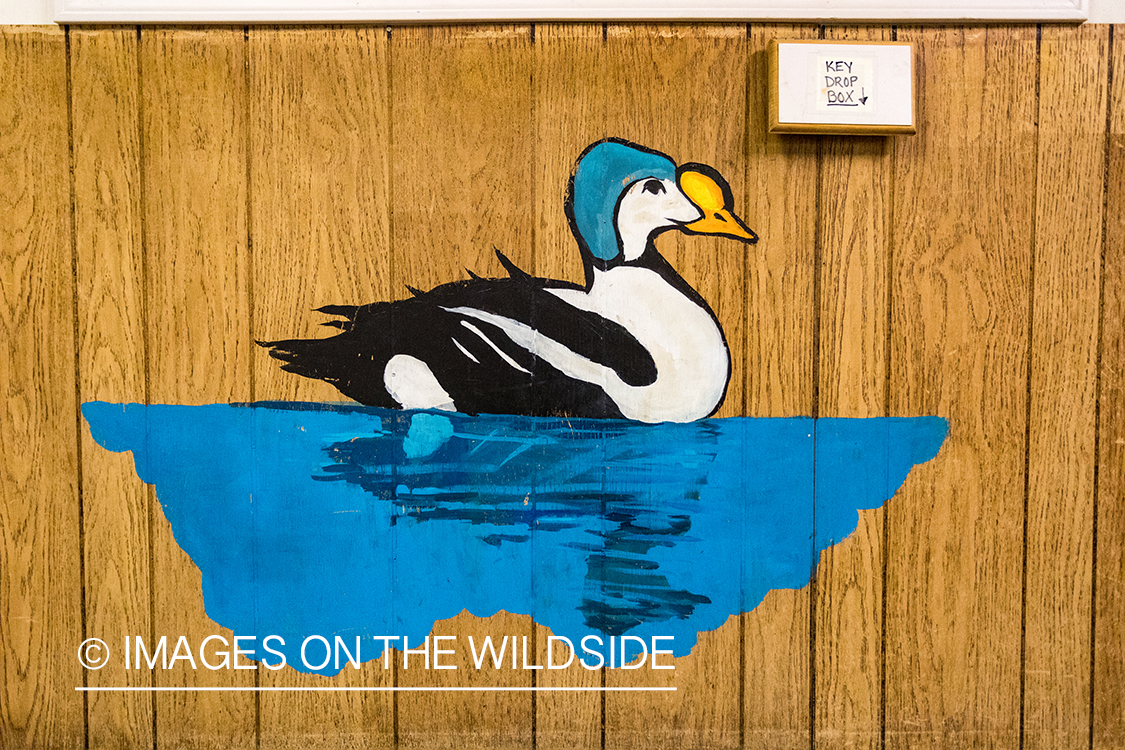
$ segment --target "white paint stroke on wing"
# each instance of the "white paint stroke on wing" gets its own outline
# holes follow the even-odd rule
[[[480,364],[478,359],[471,353],[455,338],[450,338],[455,345],[464,355],[475,363]]]
[[[487,344],[506,362],[512,367],[529,375],[531,375],[530,371],[521,366],[502,350],[478,328],[467,321],[461,320],[462,325],[481,338]],[[470,308],[453,308],[451,311],[459,312]],[[450,310],[448,307],[443,309]]]

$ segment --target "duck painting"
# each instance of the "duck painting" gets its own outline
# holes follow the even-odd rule
[[[132,454],[138,478],[152,485],[177,543],[199,567],[208,617],[239,634],[278,639],[265,666],[334,675],[342,663],[306,653],[310,640],[354,643],[357,662],[382,658],[392,633],[402,645],[423,643],[438,622],[464,610],[484,618],[501,611],[527,615],[573,645],[618,638],[616,669],[634,660],[624,643],[662,642],[674,657],[690,653],[699,636],[756,607],[771,589],[804,587],[822,551],[848,536],[858,525],[857,509],[881,507],[917,464],[935,457],[949,428],[940,416],[866,419],[710,417],[724,398],[732,367],[723,331],[707,302],[681,278],[655,247],[663,231],[719,235],[752,244],[757,238],[731,211],[732,189],[713,168],[674,162],[663,154],[617,139],[587,147],[572,172],[565,208],[585,266],[585,285],[532,277],[500,255],[507,279],[472,277],[392,302],[321,308],[338,332],[325,339],[263,342],[288,371],[329,382],[360,404],[283,402],[193,405],[85,403],[81,409],[94,440],[108,451]]]
[[[570,179],[564,208],[584,263],[585,285],[532,277],[496,250],[508,278],[491,280],[474,275],[424,292],[411,288],[412,298],[364,305],[328,305],[318,311],[339,317],[324,324],[341,330],[335,337],[258,342],[291,373],[329,382],[350,398],[369,406],[397,409],[558,417],[621,418],[647,423],[695,421],[712,415],[723,402],[731,372],[729,352],[721,326],[708,304],[658,252],[654,241],[665,231],[717,235],[752,244],[758,238],[733,212],[731,187],[714,168],[693,162],[678,166],[669,156],[615,137],[589,145],[577,160]]]

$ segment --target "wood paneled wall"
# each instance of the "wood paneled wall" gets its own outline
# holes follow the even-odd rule
[[[1125,29],[1102,26],[877,27],[529,24],[512,26],[289,28],[0,28],[0,747],[1046,748],[1125,748]],[[736,372],[720,416],[946,416],[951,433],[939,457],[916,469],[885,509],[863,512],[855,535],[821,555],[808,588],[773,591],[755,611],[731,619],[661,677],[675,694],[541,693],[75,692],[75,687],[308,686],[324,679],[285,671],[82,670],[75,653],[84,638],[222,633],[203,611],[199,572],[176,544],[151,490],[136,479],[130,457],[99,450],[77,412],[85,400],[198,403],[275,399],[336,400],[332,388],[284,374],[252,342],[312,331],[319,304],[374,301],[475,273],[501,275],[492,246],[538,274],[579,280],[582,272],[561,209],[568,170],[584,145],[609,134],[626,137],[686,160],[709,162],[730,178],[740,211],[763,241],[745,249],[705,238],[664,239],[665,254],[717,311],[732,347]],[[765,133],[765,47],[771,38],[907,39],[917,46],[919,134],[899,138],[777,137]],[[458,670],[459,685],[615,685],[618,673],[480,673]],[[436,633],[547,635],[527,617],[501,614],[484,621],[466,613],[437,625]],[[368,666],[335,679],[340,686],[441,685],[448,675]]]

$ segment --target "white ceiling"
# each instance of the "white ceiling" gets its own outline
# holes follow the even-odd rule
[[[47,24],[52,22],[52,8],[53,0],[0,0],[0,24]],[[1125,23],[1125,0],[1089,0],[1089,21],[1096,23]]]

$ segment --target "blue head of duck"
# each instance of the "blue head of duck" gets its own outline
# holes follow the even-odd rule
[[[591,144],[578,159],[571,177],[566,204],[567,215],[588,267],[606,268],[622,260],[622,244],[618,223],[622,200],[631,185],[641,180],[651,179],[673,184],[695,209],[689,218],[672,220],[656,229],[654,233],[674,228],[689,234],[716,234],[752,243],[758,238],[732,211],[733,197],[729,185],[716,170],[706,165],[691,163],[678,167],[673,160],[664,154],[621,139],[612,138]]]

